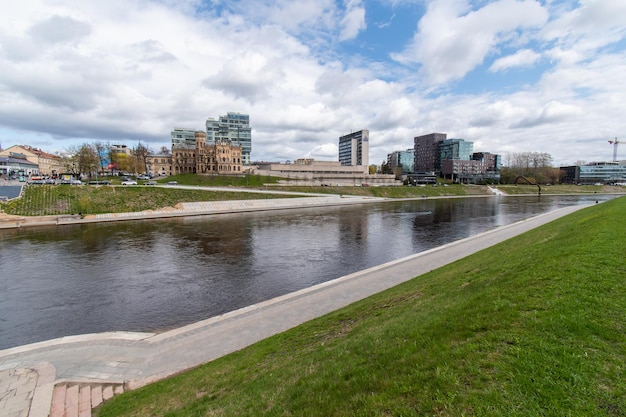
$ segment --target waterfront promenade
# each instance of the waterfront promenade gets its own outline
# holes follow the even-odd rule
[[[117,391],[136,388],[239,350],[258,341],[340,308],[503,241],[580,209],[585,206],[572,206],[545,214],[378,266],[219,316],[159,334],[119,332],[73,336],[0,351],[0,416],[41,416],[90,415],[90,409]]]

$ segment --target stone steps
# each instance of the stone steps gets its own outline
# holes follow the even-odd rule
[[[115,384],[111,383],[107,384],[91,383],[59,383],[53,388],[52,400],[49,417],[91,417],[91,410],[116,395],[120,394],[125,391],[123,384]]]

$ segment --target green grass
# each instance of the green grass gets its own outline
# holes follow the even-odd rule
[[[57,215],[83,213],[91,214],[155,210],[167,207],[172,207],[181,202],[255,199],[285,197],[276,195],[190,190],[142,186],[144,181],[138,181],[140,185],[124,187],[96,186],[42,185],[26,186],[22,198],[0,205],[0,209],[8,214],[27,216]],[[405,186],[389,187],[367,187],[333,186],[329,187],[279,186],[275,184],[279,178],[255,175],[241,176],[207,176],[192,174],[186,174],[157,179],[161,183],[176,181],[181,185],[265,189],[279,191],[352,195],[388,198],[407,198],[490,195],[487,186],[452,184],[445,186],[409,187]],[[542,187],[542,194],[624,193],[624,187],[558,185]],[[537,194],[537,187],[526,185],[504,185],[497,187],[509,194]],[[115,185],[119,185],[119,177],[107,178]]]
[[[486,195],[490,194],[486,186],[451,184],[448,186],[440,186],[434,187],[431,185],[423,187],[393,186],[371,186],[367,187],[353,186],[285,186],[273,187],[273,189],[280,190],[313,193],[322,193],[379,197],[386,198],[410,198],[448,196]]]
[[[580,211],[362,301],[180,375],[116,397],[97,410],[98,417],[134,416],[621,416],[626,414],[626,269],[624,249],[626,198],[619,198]]]
[[[431,197],[464,196],[487,195],[491,194],[487,186],[479,185],[451,184],[447,186],[438,185],[436,188],[431,185],[423,187],[394,186],[386,187],[373,187],[331,186],[327,187],[279,186],[272,188],[288,191],[368,196],[390,198],[408,198]],[[555,186],[542,186],[542,195],[559,194],[591,194],[626,193],[626,188],[617,186],[591,186],[557,185]],[[511,195],[517,195],[524,194],[535,195],[539,192],[536,186],[522,185],[498,185],[497,188]]]
[[[165,178],[155,178],[155,180],[160,183],[166,183],[170,181],[176,181],[180,184],[188,185],[207,186],[219,186],[252,187],[257,188],[262,187],[267,184],[274,184],[278,181],[277,177],[254,175],[229,176],[225,175],[212,175],[183,174],[179,175],[176,175]]]
[[[97,186],[39,185],[25,187],[22,197],[1,205],[4,213],[25,216],[35,216],[73,214],[81,213],[88,214],[134,212],[148,210],[155,210],[174,206],[181,202],[206,201],[241,200],[287,197],[291,196],[240,192],[220,191],[187,190],[183,189],[139,186]]]

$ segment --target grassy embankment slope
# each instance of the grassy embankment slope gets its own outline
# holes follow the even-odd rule
[[[98,417],[129,416],[283,416],[287,415],[314,416],[433,416],[487,415],[492,416],[626,416],[626,272],[624,240],[626,233],[626,198],[619,198],[578,212],[340,310],[175,377],[124,394],[101,406]]]
[[[236,177],[187,174],[158,180],[163,183],[174,179],[181,185],[227,187],[234,191],[185,190],[174,187],[167,188],[144,186],[97,186],[35,185],[26,187],[22,198],[0,205],[0,209],[8,214],[26,216],[36,216],[76,214],[120,213],[162,209],[168,207],[175,207],[180,202],[259,199],[268,198],[295,197],[286,195],[237,192],[237,188],[262,189],[270,189],[274,191],[289,191],[367,196],[389,198],[409,198],[455,196],[489,195],[491,191],[485,186],[450,184],[449,186],[427,187],[303,187],[275,186],[276,178],[259,176]],[[559,186],[543,187],[543,194],[600,193],[609,193],[624,192],[624,187],[586,186]],[[525,185],[518,186],[498,186],[501,190],[509,194],[537,194],[537,187]],[[119,185],[119,178],[113,178],[113,185]]]

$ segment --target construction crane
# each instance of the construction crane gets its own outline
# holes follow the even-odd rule
[[[608,142],[613,145],[613,162],[617,162],[617,150],[619,142],[616,137],[614,140],[609,140]]]

